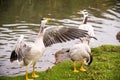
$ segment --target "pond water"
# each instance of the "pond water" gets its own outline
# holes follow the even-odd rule
[[[116,39],[116,34],[120,29],[120,1],[118,0],[0,0],[0,76],[4,76],[17,75],[25,74],[25,67],[21,67],[17,62],[12,63],[11,64],[9,59],[10,57],[11,52],[14,48],[14,46],[18,37],[22,34],[25,35],[25,40],[28,41],[34,41],[39,29],[39,25],[41,17],[48,17],[53,19],[55,20],[50,22],[45,26],[51,26],[49,27],[56,26],[68,26],[75,27],[79,26],[82,22],[83,18],[82,14],[80,12],[85,9],[89,12],[89,15],[88,24],[91,24],[95,29],[95,33],[98,39],[97,41],[92,42],[91,47],[94,47],[99,46],[105,44],[109,44],[118,45],[120,44]],[[37,64],[37,71],[40,71],[45,70],[52,67],[53,66],[54,58],[54,53],[58,50],[65,47],[69,47],[79,41],[75,40],[74,41],[70,41],[66,43],[61,44],[59,43],[47,48],[45,53],[44,55]],[[31,67],[30,70],[31,72]]]

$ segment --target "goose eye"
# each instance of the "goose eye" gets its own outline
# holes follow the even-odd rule
[[[44,18],[40,19],[43,20],[44,20]]]

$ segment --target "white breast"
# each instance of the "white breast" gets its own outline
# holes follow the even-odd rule
[[[94,29],[91,25],[87,24],[83,24],[79,26],[79,29],[87,30],[89,35],[95,37],[94,30]]]

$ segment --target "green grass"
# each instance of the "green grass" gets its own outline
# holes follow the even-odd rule
[[[37,72],[37,75],[38,73],[40,77],[33,80],[120,80],[120,46],[106,45],[104,45],[96,48],[92,48],[93,61],[91,65],[88,68],[87,66],[87,70],[88,71],[84,72],[81,71],[77,73],[73,73],[73,62],[69,61],[66,61],[59,64],[53,67],[53,68],[43,72]],[[25,75],[21,75],[23,76],[6,77],[0,77],[0,80],[25,80]],[[80,65],[79,63],[77,66],[78,70],[80,66]],[[31,72],[29,75],[30,78],[31,74]]]

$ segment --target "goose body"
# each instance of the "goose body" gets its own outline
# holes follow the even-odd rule
[[[31,65],[33,65],[33,68],[32,77],[35,78],[40,76],[36,75],[34,71],[35,71],[35,66],[36,64],[42,56],[45,50],[45,47],[43,43],[43,39],[44,38],[40,37],[33,43],[28,43],[24,41],[24,37],[25,36],[21,35],[17,42],[15,49],[11,54],[11,56],[10,61],[13,62],[15,60],[19,60],[17,61],[21,64],[19,65],[26,66],[26,80],[31,80],[33,79],[29,79],[28,76],[28,67]],[[17,56],[14,56],[15,55]]]
[[[25,65],[28,65],[30,63],[35,64],[37,61],[38,63],[38,61],[42,56],[45,50],[45,47],[43,43],[43,39],[40,37],[39,41],[35,42],[36,43],[32,45],[31,49],[28,54],[29,55],[26,55],[24,59],[22,59],[26,61],[24,63],[28,63]],[[34,53],[34,54],[33,55],[33,53]],[[28,61],[29,62],[27,62],[27,61]]]
[[[75,39],[77,39],[81,37],[85,37],[90,35],[87,34],[87,31],[79,29],[74,28],[62,27],[61,27],[45,28],[45,25],[49,19],[47,18],[45,18],[41,19],[41,22],[40,29],[35,41],[32,43],[28,43],[24,41],[24,37],[25,36],[21,35],[16,44],[15,48],[12,52],[10,57],[10,61],[12,62],[16,60],[18,60],[18,63],[19,61],[22,65],[26,66],[26,80],[32,80],[28,78],[28,67],[31,65],[33,65],[33,69],[32,76],[34,78],[39,77],[39,76],[35,74],[35,66],[38,61],[42,56],[45,50],[45,47],[47,47],[51,45],[56,43],[60,43],[68,41]]]
[[[79,29],[85,30],[88,31],[88,34],[93,37],[94,37],[94,39],[98,40],[97,39],[96,37],[95,39],[94,27],[93,26],[87,23],[88,17],[88,12],[85,10],[82,11],[83,17],[84,17],[83,22],[79,27]],[[90,44],[91,40],[90,39],[88,43]]]
[[[56,61],[55,64],[56,64],[65,60],[70,59],[74,62],[74,72],[78,72],[78,70],[76,68],[76,62],[82,62],[82,65],[80,69],[82,71],[86,71],[84,67],[84,63],[86,65],[90,65],[92,63],[92,59],[91,50],[88,44],[83,41],[82,43],[77,44],[70,48],[66,48],[59,51],[55,53],[55,57]],[[85,58],[86,59],[88,59],[87,63],[86,61]]]
[[[70,47],[70,54],[69,55],[72,61],[81,61],[85,58],[88,58],[88,60],[90,56],[89,53],[91,53],[91,50],[87,44],[82,43],[74,45],[71,49]]]
[[[94,31],[94,27],[93,29],[92,25],[85,24],[81,24],[79,27],[79,29],[82,29],[88,31],[88,34],[93,37],[95,37]]]

